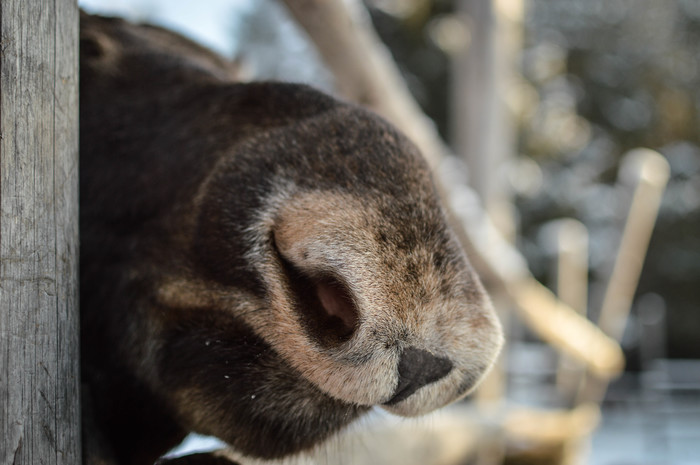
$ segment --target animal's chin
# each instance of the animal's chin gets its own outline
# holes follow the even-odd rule
[[[427,414],[431,412],[463,398],[475,390],[486,371],[487,370],[475,370],[475,372],[465,375],[459,372],[450,374],[446,379],[439,381],[434,384],[429,384],[416,391],[413,395],[407,397],[397,402],[390,401],[383,404],[380,407],[390,413],[404,417],[414,417]],[[457,378],[461,377],[461,383]]]
[[[177,409],[175,416],[181,420],[184,429],[218,437],[246,455],[267,459],[277,458],[310,449],[334,434],[365,412],[368,408],[337,400],[320,390],[289,365],[263,340],[244,324],[224,312],[191,312],[189,320],[163,333],[164,344],[159,357],[160,383]]]
[[[447,400],[428,402],[421,398],[419,393],[400,402],[389,405],[390,404],[382,404],[380,407],[386,411],[395,415],[405,417],[415,417],[428,414],[453,402],[462,396],[455,398],[448,398]]]
[[[380,407],[386,411],[395,415],[405,417],[414,417],[428,414],[458,399],[456,398],[452,398],[439,402],[427,402],[420,398],[419,393],[400,402],[391,405],[383,404]]]
[[[237,428],[233,437],[228,438],[222,435],[217,435],[238,450],[248,455],[264,459],[276,459],[311,450],[335,435],[342,433],[343,429],[370,410],[370,408],[326,400],[320,403],[317,399],[307,399],[322,406],[322,411],[318,411],[313,417],[306,417],[284,416],[291,408],[287,405],[280,405],[267,421],[255,428],[248,430]],[[275,409],[274,403],[267,409]],[[303,403],[303,398],[298,400]]]

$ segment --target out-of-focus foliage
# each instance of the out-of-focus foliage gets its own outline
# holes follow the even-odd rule
[[[544,253],[537,233],[546,220],[568,214],[583,221],[591,233],[591,263],[593,283],[605,280],[617,246],[622,217],[630,199],[613,186],[621,155],[639,145],[659,150],[670,162],[672,173],[637,295],[653,292],[663,296],[667,311],[669,356],[700,357],[700,291],[700,81],[700,3],[695,0],[670,1],[664,0],[526,0],[525,43],[521,60],[526,88],[536,91],[537,101],[520,121],[521,153],[536,159],[544,172],[542,189],[535,196],[518,198],[524,249],[535,269],[544,275]]]
[[[637,294],[658,293],[667,311],[669,356],[700,358],[700,155],[700,1],[694,0],[525,0],[523,24],[523,48],[515,90],[519,144],[510,176],[520,217],[520,246],[536,275],[545,282],[551,277],[551,249],[544,225],[551,219],[571,216],[584,222],[591,236],[591,313],[596,314],[617,247],[629,199],[628,191],[615,184],[620,160],[626,151],[642,146],[659,150],[669,161],[672,173]],[[394,54],[419,101],[445,134],[448,102],[449,58],[432,39],[431,30],[455,10],[456,1],[370,0],[375,25]]]

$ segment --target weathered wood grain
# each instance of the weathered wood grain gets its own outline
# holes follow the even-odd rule
[[[80,464],[80,430],[78,338],[78,10],[75,0],[1,0],[0,7],[1,48],[0,53],[0,431],[0,463],[4,465]]]

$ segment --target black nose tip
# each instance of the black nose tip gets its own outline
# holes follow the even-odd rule
[[[407,398],[420,388],[436,381],[447,375],[451,370],[453,366],[451,362],[447,358],[438,357],[424,350],[413,348],[405,348],[402,354],[398,366],[399,382],[393,397],[385,405],[393,405]]]

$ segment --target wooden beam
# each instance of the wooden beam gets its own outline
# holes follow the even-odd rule
[[[463,46],[452,51],[451,97],[450,101],[452,145],[458,155],[467,161],[469,168],[469,183],[478,194],[483,204],[501,231],[508,235],[514,227],[512,215],[512,189],[508,184],[505,174],[516,152],[516,134],[511,102],[518,58],[522,44],[522,21],[524,6],[521,0],[457,0],[455,18],[461,22],[468,38]]]
[[[80,464],[79,339],[77,282],[78,278],[78,9],[75,0],[3,0],[0,4],[0,289],[0,463],[18,465],[52,464],[59,465]]]

